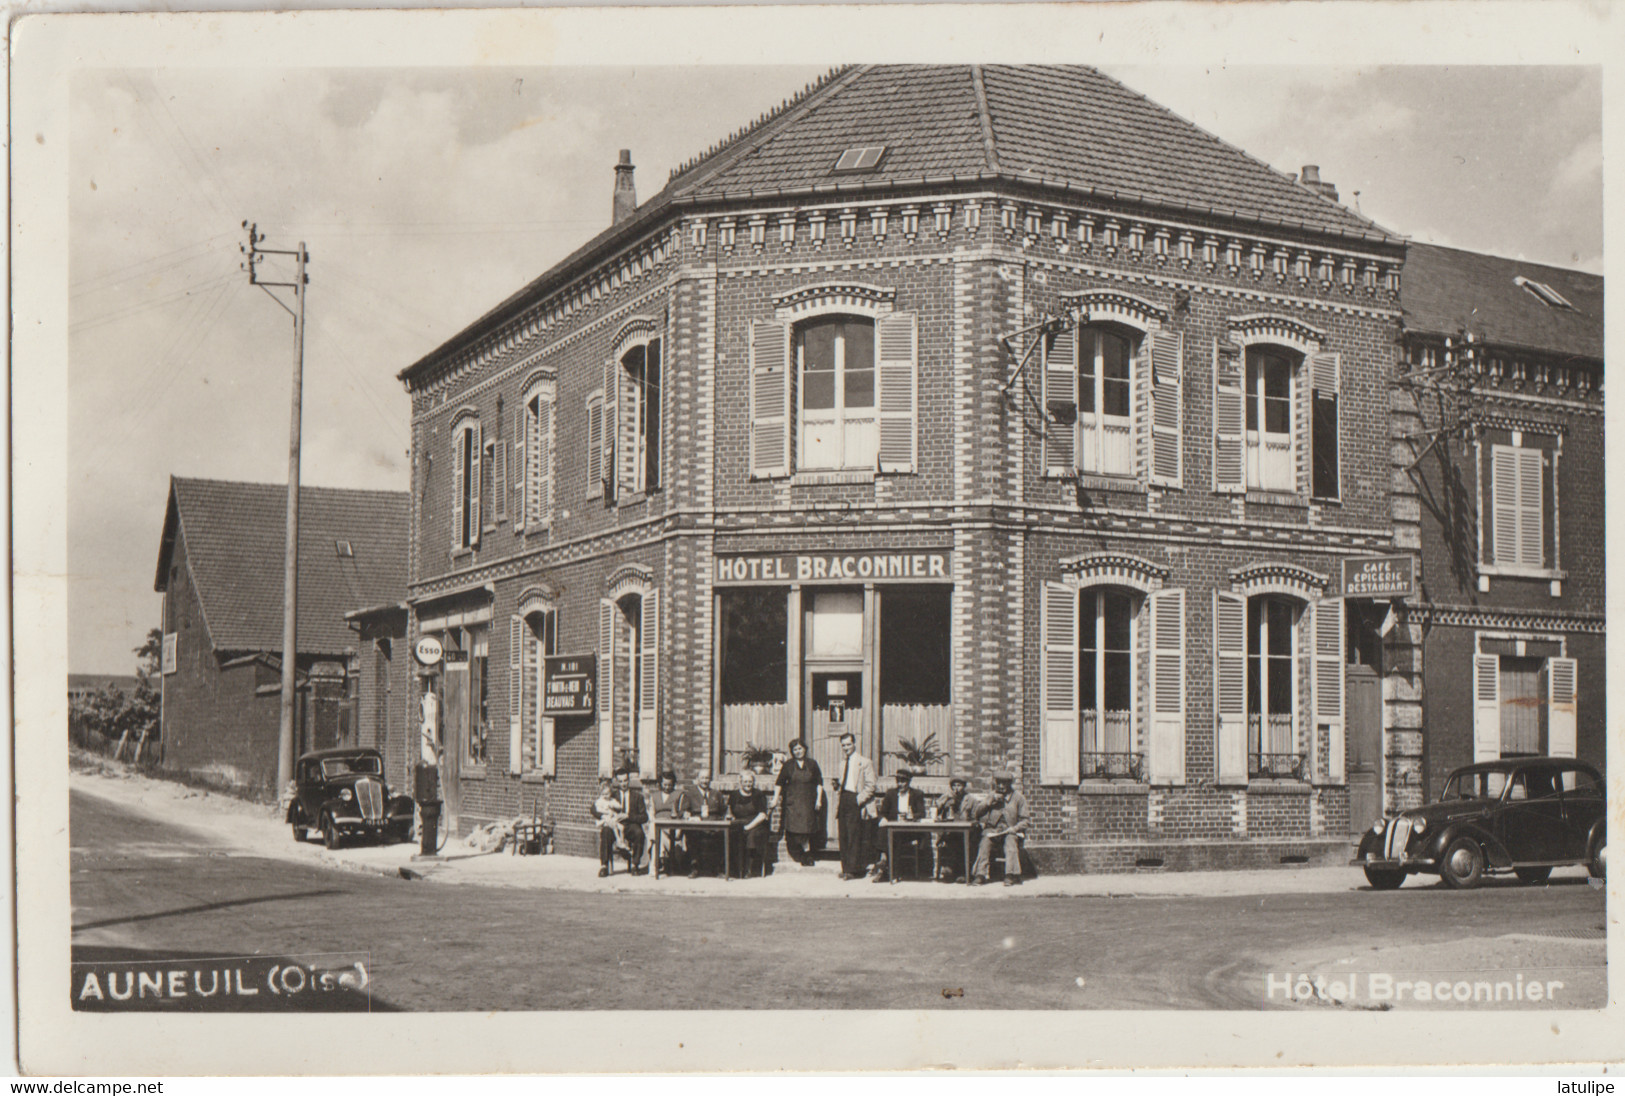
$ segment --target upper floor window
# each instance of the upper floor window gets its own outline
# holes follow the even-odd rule
[[[516,526],[532,529],[546,529],[552,522],[554,466],[553,450],[554,414],[553,388],[550,381],[543,381],[539,386],[528,391],[517,420],[516,460],[520,473],[515,482],[514,512]]]
[[[1155,329],[1144,333],[1122,324],[1095,324],[1050,332],[1044,345],[1044,464],[1048,476],[1068,476],[1076,473],[1127,478],[1142,470],[1150,483],[1178,487],[1182,479],[1182,339],[1179,333]]]
[[[478,544],[481,525],[482,485],[487,485],[479,419],[465,417],[454,424],[452,432],[453,500],[452,544],[454,549],[472,548]]]
[[[1297,361],[1273,349],[1255,348],[1248,351],[1245,399],[1246,423],[1246,463],[1248,487],[1263,490],[1289,492],[1295,489],[1294,439],[1292,405],[1293,384]]]
[[[606,497],[613,500],[659,489],[661,471],[662,345],[658,337],[622,349],[618,358],[607,363],[602,408],[601,471]]]
[[[1240,357],[1220,343],[1215,378],[1215,487],[1221,491],[1263,491],[1332,500],[1340,497],[1340,355],[1334,352],[1305,353],[1288,347],[1265,343],[1249,345]]]
[[[777,320],[759,321],[751,325],[751,408],[749,450],[750,474],[755,478],[786,476],[793,471],[889,473],[915,471],[917,456],[917,323],[913,314],[881,311],[876,316],[824,313],[793,324]],[[822,295],[829,298],[856,297],[862,303],[880,292],[867,287],[835,288]]]
[[[800,396],[798,451],[798,467],[811,470],[856,468],[874,469],[878,452],[874,323],[871,319],[835,316],[812,320],[795,327],[794,344]]]
[[[1492,562],[1498,565],[1539,569],[1545,566],[1546,480],[1546,453],[1538,448],[1493,444],[1491,448],[1489,495],[1491,515],[1489,538]]]
[[[605,435],[604,394],[600,391],[594,393],[587,398],[585,410],[587,443],[586,465],[587,487],[587,498],[603,497],[605,490]]]

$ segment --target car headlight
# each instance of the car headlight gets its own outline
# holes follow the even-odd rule
[[[1413,834],[1420,835],[1424,833],[1427,827],[1426,819],[1418,817],[1413,824]]]
[[[352,789],[345,788],[340,790],[340,797],[342,801],[347,802],[351,801],[353,797]]]

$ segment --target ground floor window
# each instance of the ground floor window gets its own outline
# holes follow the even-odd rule
[[[1084,775],[1116,775],[1140,768],[1134,733],[1134,628],[1141,601],[1134,591],[1107,586],[1082,590],[1079,611],[1079,718],[1082,771]]]
[[[1297,685],[1295,671],[1298,623],[1303,603],[1274,594],[1249,598],[1247,625],[1247,696],[1249,771],[1250,776],[1298,775],[1302,761],[1296,735]]]
[[[1575,756],[1577,667],[1574,659],[1563,657],[1564,646],[1558,638],[1481,635],[1477,639],[1474,672],[1475,707],[1474,728],[1474,761],[1526,756]]]

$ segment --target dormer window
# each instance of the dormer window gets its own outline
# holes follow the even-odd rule
[[[1513,278],[1514,284],[1522,288],[1533,295],[1548,307],[1576,311],[1575,306],[1549,285],[1545,283],[1533,280],[1520,275]]]
[[[335,541],[336,553],[339,558],[353,558],[354,554],[352,545],[350,540],[340,539]]]
[[[844,150],[833,169],[834,174],[851,174],[872,172],[876,169],[886,150],[886,145],[857,147]]]

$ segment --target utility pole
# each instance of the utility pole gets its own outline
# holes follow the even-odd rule
[[[296,711],[297,593],[302,386],[305,302],[309,256],[302,240],[293,251],[262,248],[256,224],[242,223],[248,234],[248,243],[240,248],[246,258],[241,267],[248,272],[250,284],[259,286],[294,319],[294,342],[285,541],[283,654],[281,672],[281,700],[276,785],[279,795],[293,779],[294,755],[294,724]],[[258,275],[258,264],[269,254],[294,256],[296,273],[292,282],[262,281]],[[292,288],[296,305],[292,309],[273,292],[271,287]]]

